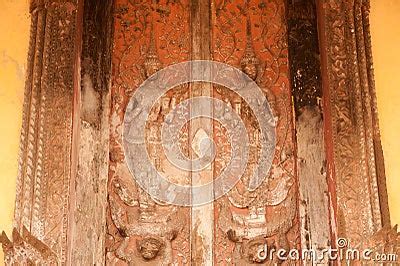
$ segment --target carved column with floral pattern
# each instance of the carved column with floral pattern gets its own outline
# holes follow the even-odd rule
[[[6,263],[13,264],[37,263],[41,264],[64,263],[67,259],[67,243],[69,223],[70,197],[72,135],[73,127],[73,103],[75,83],[74,76],[76,72],[77,29],[78,0],[67,1],[37,0],[32,0],[30,8],[32,22],[31,27],[28,64],[23,111],[23,122],[20,145],[19,170],[17,184],[13,242],[9,241],[4,234],[0,239],[5,249]],[[47,252],[50,256],[46,256],[43,252]],[[36,252],[27,252],[32,249]]]
[[[373,75],[371,45],[369,27],[369,0],[340,1],[336,0],[319,0],[318,9],[323,81],[324,107],[324,113],[326,117],[330,117],[325,124],[328,150],[328,170],[333,179],[336,195],[333,199],[333,203],[337,225],[331,225],[336,237],[345,237],[353,247],[360,246],[383,228],[390,227],[390,223],[382,151],[379,132],[375,90]]]

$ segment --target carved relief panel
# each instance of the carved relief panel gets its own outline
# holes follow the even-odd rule
[[[285,17],[286,9],[284,1],[206,1],[201,3],[185,1],[146,1],[136,2],[120,0],[115,3],[115,21],[110,142],[109,193],[109,214],[107,224],[107,261],[111,264],[143,263],[152,264],[168,263],[181,264],[193,263],[203,264],[218,263],[227,264],[260,262],[257,258],[257,250],[265,244],[279,248],[297,247],[299,241],[297,215],[297,181],[295,173],[295,165],[291,99],[289,81],[287,38]],[[276,127],[276,144],[272,167],[261,186],[254,191],[249,188],[249,177],[256,167],[260,146],[260,129],[250,107],[240,96],[226,88],[216,85],[209,86],[185,85],[172,89],[159,100],[150,113],[146,126],[146,142],[150,159],[157,170],[185,184],[191,184],[191,173],[176,168],[168,162],[161,146],[161,127],[166,115],[178,104],[196,94],[209,95],[224,102],[235,110],[246,126],[250,142],[250,159],[244,175],[229,193],[208,206],[193,209],[164,204],[151,197],[136,184],[125,162],[122,141],[122,126],[125,113],[134,116],[136,111],[126,109],[131,96],[143,81],[163,67],[191,59],[211,59],[231,65],[241,69],[260,86],[272,109],[271,123]],[[212,132],[217,149],[216,158],[212,166],[214,178],[219,175],[229,159],[229,142],[221,124],[214,122]],[[189,129],[196,126],[190,123],[181,129],[180,143],[183,153],[189,156],[196,151],[193,143],[200,133]],[[208,223],[214,226],[210,238],[199,231]],[[201,35],[201,41],[195,41]]]
[[[273,163],[271,168],[263,183],[255,190],[250,190],[248,181],[257,164],[260,148],[260,130],[254,115],[245,101],[227,89],[215,87],[214,97],[227,101],[240,116],[245,123],[250,143],[250,154],[248,163],[245,173],[238,183],[227,195],[216,202],[215,215],[216,219],[215,232],[215,264],[277,263],[277,260],[265,261],[259,258],[257,252],[266,245],[270,248],[283,249],[295,248],[299,243],[297,216],[297,178],[295,172],[295,166],[291,95],[289,82],[288,63],[287,35],[285,18],[286,10],[285,1],[215,1],[212,24],[213,36],[212,54],[214,60],[233,65],[239,68],[258,84],[267,98],[271,109],[276,130],[276,142]],[[222,146],[226,144],[227,140],[219,137],[225,134],[218,134],[221,129],[217,127],[216,132],[217,143]],[[217,156],[215,171],[217,176],[223,165],[219,165],[219,161]]]
[[[142,82],[164,67],[175,63],[190,60],[189,1],[135,1],[117,0],[115,4],[115,14],[114,51],[112,61],[114,70],[112,79],[111,102],[110,154],[108,190],[109,213],[107,223],[107,237],[106,241],[107,251],[107,263],[114,265],[132,264],[136,265],[185,264],[190,262],[190,230],[189,225],[190,209],[164,204],[155,200],[138,186],[134,181],[125,161],[122,139],[123,123],[125,112],[132,112],[132,118],[134,110],[127,110],[127,105],[135,90]],[[173,173],[175,178],[186,184],[189,179],[188,173],[180,171],[167,162],[162,154],[160,127],[166,114],[187,96],[187,85],[179,88],[175,88],[162,98],[152,110],[146,128],[147,150],[153,164],[159,172]],[[134,135],[133,129],[129,136]]]

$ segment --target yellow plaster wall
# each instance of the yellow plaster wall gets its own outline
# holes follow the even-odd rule
[[[0,133],[0,230],[5,230],[10,236],[15,194],[15,180],[17,172],[17,161],[19,134],[23,96],[24,78],[26,66],[29,32],[28,0],[0,0]],[[391,215],[393,224],[400,224],[400,87],[400,0],[371,0],[371,28],[376,81],[382,140],[385,158]],[[0,265],[2,265],[3,255],[0,250]]]
[[[400,224],[400,0],[371,0],[371,15],[370,19],[371,27],[373,56],[374,62],[379,117],[385,161],[385,166],[387,179],[387,183],[392,224]]]
[[[0,140],[0,231],[4,230],[9,236],[11,231],[15,194],[15,183],[17,172],[17,159],[21,121],[22,106],[28,44],[29,40],[29,32],[30,20],[28,14],[28,0],[0,0],[0,133],[1,131]],[[3,255],[0,250],[0,265],[3,265]]]

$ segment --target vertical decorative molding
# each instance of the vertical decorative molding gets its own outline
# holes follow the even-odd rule
[[[6,262],[10,264],[16,264],[35,263],[44,264],[52,262],[62,263],[66,262],[69,215],[71,166],[73,95],[74,85],[76,28],[77,0],[64,1],[38,0],[32,0],[30,8],[32,22],[28,60],[28,69],[26,81],[20,149],[19,170],[17,181],[15,216],[14,223],[15,227],[12,243],[4,234],[0,239],[4,247],[8,247],[5,251]],[[50,259],[42,254],[46,250],[52,254]]]
[[[321,0],[319,4],[319,19],[320,23],[321,51],[324,57],[323,73],[326,73],[324,91],[330,96],[323,112],[332,114],[330,118],[332,126],[333,163],[335,175],[337,210],[337,236],[346,237],[352,246],[358,246],[365,239],[370,237],[389,223],[389,217],[387,205],[387,197],[383,167],[383,162],[379,138],[379,133],[376,111],[376,98],[372,72],[372,60],[369,37],[368,19],[369,1],[365,0],[345,1]]]
[[[320,61],[315,1],[311,0],[294,0],[288,2],[288,38],[292,94],[294,99],[295,121],[297,145],[299,189],[299,204],[301,240],[302,249],[315,250],[320,252],[324,249],[328,248],[331,242],[330,231],[329,191],[327,180],[326,161],[323,128],[323,115],[321,106],[322,92]]]
[[[47,12],[46,33],[46,40],[47,44],[45,58],[42,88],[45,94],[46,105],[44,114],[45,124],[45,131],[43,152],[44,164],[43,172],[46,185],[42,189],[45,198],[44,203],[44,220],[45,234],[43,239],[58,256],[61,262],[66,261],[67,230],[68,226],[71,164],[70,158],[72,145],[72,108],[74,84],[73,79],[75,63],[75,38],[77,6],[77,1],[67,2],[50,1],[45,3]]]
[[[361,8],[362,12],[362,18],[364,38],[365,43],[366,63],[366,69],[368,78],[369,90],[371,97],[372,120],[373,132],[373,137],[375,157],[375,161],[377,176],[378,187],[380,198],[379,197],[381,212],[382,224],[386,227],[391,225],[390,219],[389,206],[387,192],[385,170],[384,160],[379,125],[376,91],[375,85],[373,64],[371,39],[370,28],[369,16],[370,10],[370,1],[365,0]]]
[[[24,203],[22,199],[23,199],[24,177],[25,158],[27,153],[27,143],[29,126],[30,114],[30,110],[32,91],[32,78],[26,78],[25,85],[22,123],[20,139],[20,147],[18,169],[18,173],[16,185],[16,199],[15,206],[14,223],[14,227],[18,228],[22,228],[22,211]],[[30,36],[28,57],[27,74],[28,77],[32,77],[33,70],[34,64],[35,49],[36,45],[37,25],[38,11],[31,8],[31,19]]]

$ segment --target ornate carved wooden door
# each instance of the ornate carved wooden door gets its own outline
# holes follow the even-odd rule
[[[295,143],[293,137],[292,105],[289,78],[286,14],[286,5],[284,0],[260,1],[188,1],[134,1],[118,0],[115,4],[115,22],[112,91],[109,184],[108,248],[107,261],[111,264],[172,264],[217,265],[263,262],[257,255],[259,248],[265,246],[287,249],[299,246],[299,223],[297,202],[298,186],[295,169]],[[269,123],[274,127],[270,134],[276,135],[276,144],[271,156],[272,166],[259,187],[255,189],[249,188],[249,177],[256,168],[259,160],[261,132],[255,115],[249,104],[235,92],[221,85],[197,82],[181,85],[173,88],[161,97],[151,111],[146,126],[147,151],[154,166],[157,170],[183,184],[196,186],[216,179],[227,165],[231,155],[226,125],[205,118],[193,119],[182,127],[180,141],[182,152],[192,159],[201,153],[201,140],[211,139],[216,148],[216,157],[212,164],[199,172],[182,169],[173,166],[163,153],[161,138],[161,128],[171,110],[186,100],[201,96],[209,96],[231,108],[242,121],[249,136],[249,158],[244,174],[234,188],[225,195],[209,203],[191,207],[176,206],[158,201],[146,192],[135,182],[126,161],[136,159],[124,153],[122,136],[124,116],[135,116],[128,102],[142,82],[164,67],[189,60],[214,60],[242,69],[261,89],[272,110]],[[219,106],[210,106],[215,113]],[[203,108],[192,104],[192,109]]]
[[[396,228],[391,229],[377,116],[369,27],[369,0],[94,0],[31,0],[30,10],[32,22],[24,105],[13,234],[11,240],[3,233],[0,237],[7,265],[241,265],[256,263],[277,264],[279,257],[257,256],[260,250],[282,249],[284,253],[293,248],[320,251],[343,243],[353,247],[363,247],[381,252],[392,250],[399,254],[399,237]],[[159,98],[150,99],[158,89],[167,89]],[[178,151],[181,157],[168,156],[170,150]],[[203,193],[197,188],[205,185],[209,188]],[[157,86],[143,91],[149,83]],[[186,191],[183,201],[177,196]],[[330,264],[324,257],[322,264]]]

